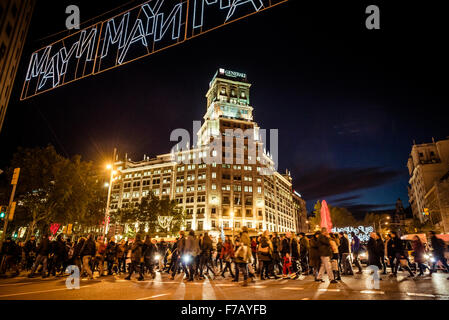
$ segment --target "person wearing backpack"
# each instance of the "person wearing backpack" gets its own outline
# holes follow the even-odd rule
[[[449,271],[449,267],[447,261],[445,257],[446,245],[444,241],[436,236],[436,234],[434,231],[430,231],[430,236],[431,244],[433,251],[434,261],[430,272],[431,276],[436,271],[435,267],[439,260],[446,269],[448,273]],[[449,280],[449,276],[447,279]]]

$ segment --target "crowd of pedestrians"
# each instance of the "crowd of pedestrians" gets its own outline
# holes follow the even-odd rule
[[[1,273],[11,272],[15,275],[19,275],[20,271],[27,271],[30,278],[39,274],[43,277],[56,276],[64,276],[67,266],[77,266],[81,275],[93,280],[95,272],[100,277],[110,275],[126,275],[125,279],[130,280],[136,274],[137,280],[142,281],[147,275],[154,280],[157,271],[168,273],[171,280],[180,275],[188,282],[203,279],[229,278],[234,282],[239,282],[242,274],[242,285],[246,286],[257,277],[261,280],[270,279],[297,279],[301,276],[313,275],[316,282],[325,282],[325,274],[331,284],[342,280],[342,276],[350,276],[364,272],[359,257],[364,248],[356,234],[338,233],[330,233],[324,228],[311,235],[286,233],[281,235],[266,231],[257,237],[250,237],[247,228],[243,227],[241,233],[233,239],[227,235],[224,240],[218,237],[218,242],[213,241],[206,231],[197,236],[193,230],[187,232],[181,231],[175,242],[158,241],[147,236],[143,239],[140,235],[129,241],[123,240],[116,242],[114,237],[105,242],[101,236],[96,239],[91,235],[74,240],[59,235],[53,240],[44,234],[38,244],[34,236],[25,243],[17,243],[9,237],[2,245]],[[413,263],[411,261],[404,241],[399,238],[396,232],[390,232],[384,240],[379,233],[372,232],[366,245],[367,265],[377,267],[382,274],[387,274],[387,267],[391,268],[390,276],[395,277],[399,271],[407,272],[410,277],[423,276],[428,269],[430,275],[435,271],[438,261],[447,273],[449,268],[445,254],[447,250],[446,244],[434,232],[430,232],[430,244],[432,251],[416,236],[412,242]],[[431,265],[425,264],[432,253]],[[419,271],[416,276],[414,270]]]

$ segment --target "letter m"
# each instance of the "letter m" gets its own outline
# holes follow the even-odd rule
[[[26,77],[26,81],[28,81],[35,77],[36,77],[40,76],[38,75],[45,72],[45,68],[48,63],[52,46],[47,46],[45,50],[40,59],[39,58],[39,52],[35,52],[32,54],[27,73]]]
[[[101,58],[107,57],[108,53],[110,44],[114,44],[119,42],[119,50],[125,46],[125,42],[129,21],[130,14],[128,11],[123,17],[117,29],[114,18],[106,22],[106,28],[102,50],[102,54]]]

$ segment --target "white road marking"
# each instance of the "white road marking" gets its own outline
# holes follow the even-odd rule
[[[318,289],[318,291],[331,292],[339,292],[342,290],[340,289],[329,289],[321,288],[323,289]]]
[[[436,296],[432,294],[418,293],[407,293],[407,295],[412,296],[428,297],[436,297]]]
[[[168,294],[158,294],[160,295],[156,295],[148,297],[136,299],[137,300],[146,300],[160,297],[170,295]]]
[[[1,287],[6,286],[24,285],[29,284],[40,284],[37,282],[27,282],[23,283],[18,283],[2,284],[0,285]]]
[[[226,287],[237,286],[234,284],[215,284],[215,286],[222,287]]]
[[[304,290],[304,288],[302,287],[284,287],[280,289],[287,290]]]
[[[256,286],[252,286],[252,288],[258,288],[259,289],[266,288],[266,286],[262,286],[258,285],[260,286],[257,285]]]
[[[364,291],[360,291],[360,293],[371,294],[385,294],[385,292],[384,291],[380,291],[366,290],[362,290]]]
[[[17,296],[21,295],[25,295],[41,293],[51,292],[58,291],[66,290],[67,291],[72,291],[73,289],[72,290],[65,288],[61,288],[57,289],[45,290],[29,292],[19,293],[3,295],[0,296],[0,298],[5,297]],[[80,289],[83,288],[90,287],[88,286],[82,286],[84,287],[80,287]]]

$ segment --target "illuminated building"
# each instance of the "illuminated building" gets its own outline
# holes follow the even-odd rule
[[[264,150],[264,146],[259,134],[261,130],[253,119],[253,108],[250,104],[250,87],[245,74],[219,69],[211,82],[207,95],[207,107],[203,125],[198,127],[197,142],[193,147],[182,150],[174,150],[168,154],[160,155],[153,159],[145,157],[144,161],[134,162],[127,159],[114,163],[120,175],[112,190],[111,211],[126,207],[138,202],[151,192],[158,196],[176,200],[186,215],[186,229],[220,231],[221,227],[229,233],[234,222],[236,232],[246,225],[252,233],[265,230],[283,232],[298,230],[298,215],[301,211],[296,209],[293,200],[292,180],[289,173],[282,175],[274,169],[273,156]],[[206,160],[207,154],[214,156],[212,163]],[[301,210],[305,210],[305,202],[301,199]],[[210,147],[212,141],[216,141],[215,149]],[[263,152],[252,153],[256,149]],[[227,160],[231,156],[232,164]],[[248,131],[250,136],[244,136]]]
[[[0,3],[0,132],[2,127],[11,93],[25,42],[35,3],[35,0],[2,0]]]
[[[429,216],[425,214],[426,203],[425,198],[426,196],[434,185],[434,183],[449,171],[449,139],[441,140],[441,141],[416,145],[414,144],[411,151],[407,164],[410,176],[408,189],[409,199],[413,214],[417,218],[422,222],[430,219]]]

